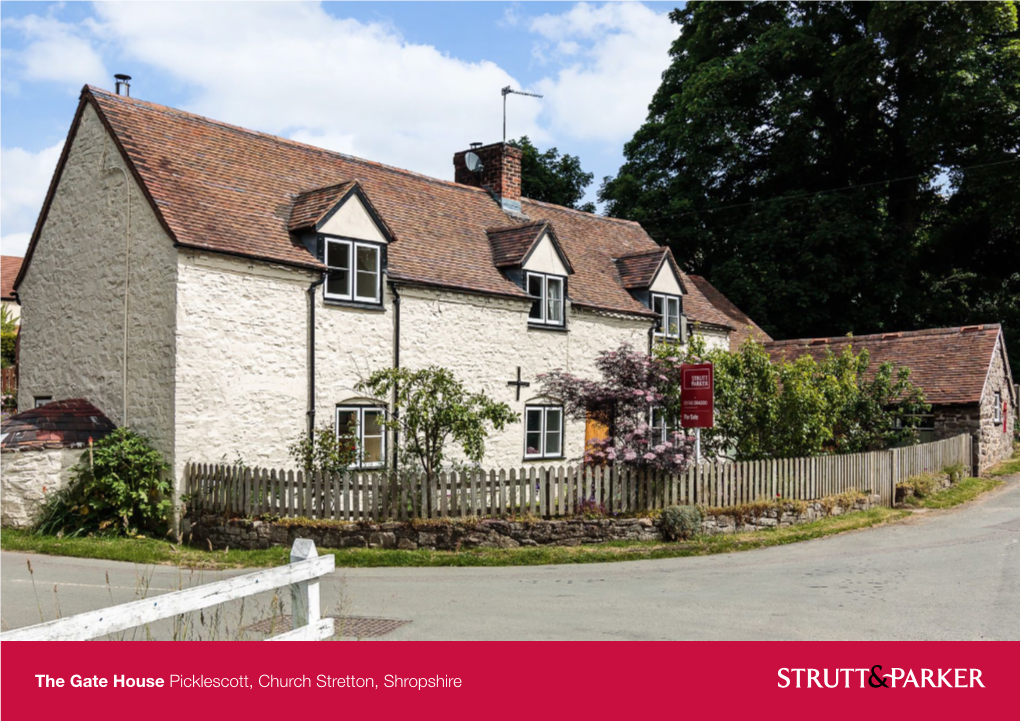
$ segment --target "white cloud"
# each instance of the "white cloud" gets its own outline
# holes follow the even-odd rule
[[[392,26],[331,17],[317,4],[104,3],[96,5],[97,27],[104,37],[114,38],[124,56],[155,68],[194,91],[187,109],[216,118],[452,180],[452,154],[474,141],[495,141],[501,134],[501,87],[517,82],[494,62],[464,62],[431,46],[406,42]],[[547,137],[536,122],[540,106],[515,108],[515,128],[534,137]],[[136,97],[160,101],[146,94],[145,76],[135,70],[132,91]]]
[[[16,256],[23,257],[27,250],[31,235],[31,233],[15,233],[13,234],[0,236],[0,254],[8,256]]]
[[[16,53],[5,54],[5,61],[12,60],[19,66],[23,79],[59,82],[75,90],[86,83],[109,77],[99,53],[93,46],[94,41],[86,25],[74,25],[63,22],[51,16],[29,15],[21,18],[10,18],[3,21],[3,27],[17,29],[26,40],[25,48]]]
[[[530,30],[541,38],[533,47],[533,56],[545,63],[558,62],[562,66],[554,75],[538,82],[536,88],[546,96],[544,101],[553,134],[584,140],[621,144],[631,137],[645,119],[648,105],[660,83],[662,73],[669,64],[668,49],[678,33],[665,14],[660,14],[639,3],[612,3],[599,6],[580,3],[561,14],[547,14],[531,19]]]
[[[9,148],[0,148],[0,161],[4,182],[0,184],[0,226],[3,230],[2,243],[3,254],[22,256],[40,210],[63,146],[62,140],[58,144],[35,153],[27,151],[19,147]]]

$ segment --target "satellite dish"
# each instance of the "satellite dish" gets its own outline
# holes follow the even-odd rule
[[[484,165],[477,154],[471,152],[467,152],[464,157],[465,164],[468,170],[473,173],[481,173],[484,168]]]

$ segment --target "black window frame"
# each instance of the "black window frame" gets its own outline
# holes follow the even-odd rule
[[[327,281],[323,283],[323,299],[328,303],[377,308],[383,306],[383,278],[386,266],[386,244],[342,236],[320,235],[322,246],[322,261],[325,265],[328,261],[331,244],[347,245],[348,275],[348,292],[344,294],[329,293],[329,279],[331,265],[326,268]],[[358,295],[357,290],[358,271],[356,266],[358,250],[362,248],[370,248],[376,252],[376,274],[375,294],[373,298]]]
[[[554,274],[524,270],[524,290],[531,294],[531,277],[541,278],[542,284],[542,291],[540,296],[536,296],[537,300],[533,302],[532,309],[529,313],[528,321],[529,327],[561,329],[566,328],[566,306],[568,279],[565,275]],[[548,308],[548,285],[550,279],[559,281],[561,286],[560,311],[560,318],[558,322],[548,320],[546,316]],[[541,310],[541,318],[535,318],[531,315],[536,303]]]

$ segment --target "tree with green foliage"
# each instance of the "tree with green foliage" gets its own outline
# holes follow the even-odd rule
[[[387,428],[398,432],[402,445],[402,461],[420,465],[430,482],[434,480],[447,456],[447,444],[451,442],[459,445],[465,457],[473,463],[479,463],[484,459],[485,442],[490,430],[502,431],[508,423],[519,421],[519,417],[506,403],[496,402],[483,393],[470,393],[449,370],[434,365],[423,369],[391,368],[377,371],[359,384],[359,389],[381,399],[396,391],[396,412],[383,423]]]
[[[702,337],[695,333],[677,362],[712,362],[714,367],[715,397],[715,427],[701,430],[702,449],[707,455],[724,457],[739,461],[802,457],[833,453],[855,453],[890,447],[915,440],[917,416],[931,409],[924,402],[923,393],[909,381],[910,369],[883,363],[869,375],[870,358],[866,349],[855,355],[851,346],[838,356],[828,353],[820,363],[806,353],[793,361],[773,362],[764,346],[751,336],[734,353],[721,349],[707,351]],[[659,345],[653,352],[660,358],[677,357],[677,349]]]
[[[0,362],[3,368],[14,366],[16,364],[18,324],[14,319],[7,305],[3,303],[0,307]]]
[[[658,241],[669,244],[682,265],[703,274],[770,333],[778,337],[800,337],[1001,321],[1007,325],[1015,372],[1020,370],[1020,43],[1016,2],[690,2],[670,15],[680,29],[663,80],[650,105],[647,120],[625,147],[625,163],[615,178],[607,178],[599,192],[608,214],[640,221]]]
[[[518,140],[509,140],[509,145],[520,148],[523,152],[521,174],[522,196],[532,199],[578,209],[587,212],[595,212],[595,205],[591,202],[580,204],[586,189],[593,181],[594,175],[583,171],[579,157],[566,154],[561,155],[555,146],[541,153],[526,135]]]
[[[166,473],[169,466],[146,438],[128,429],[118,428],[84,453],[72,470],[68,486],[51,494],[45,502],[36,526],[38,532],[46,534],[64,534],[73,536],[85,534],[110,535],[135,535],[142,531],[162,532],[166,526],[171,509],[172,481]]]

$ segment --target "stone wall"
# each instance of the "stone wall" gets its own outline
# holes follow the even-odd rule
[[[1004,337],[1000,332],[992,358],[981,400],[981,422],[975,451],[977,471],[982,472],[1002,460],[1010,458],[1013,452],[1013,431],[1017,410],[1016,400],[1010,383],[1003,350]],[[1001,399],[1006,402],[1006,430],[1004,433],[1002,420],[995,422],[995,392],[999,392]]]
[[[34,523],[37,512],[49,494],[66,486],[70,479],[70,470],[78,461],[83,453],[83,449],[34,449],[22,451],[9,451],[0,453],[0,527],[28,528]]]
[[[226,518],[219,515],[204,515],[186,520],[184,528],[185,538],[190,538],[192,544],[216,549],[233,548],[251,549],[292,545],[296,538],[310,538],[321,548],[374,548],[451,551],[475,548],[511,548],[547,545],[572,546],[618,540],[661,541],[663,536],[657,519],[645,518],[570,519],[562,520],[455,519],[408,522],[373,523],[326,521],[285,520],[277,522]],[[739,525],[732,514],[706,515],[701,530],[710,535],[788,526],[812,522],[826,516],[867,509],[879,505],[879,496],[859,499],[850,509],[835,505],[826,512],[825,503],[813,502],[802,505],[787,504],[781,513],[771,510],[757,520],[749,519]]]
[[[932,410],[937,440],[952,437],[961,433],[969,433],[974,439],[973,473],[981,473],[1000,461],[1010,458],[1013,452],[1013,429],[1017,412],[1015,389],[1011,388],[1001,345],[1003,339],[1000,333],[997,345],[993,354],[980,404],[933,406]],[[998,391],[1007,404],[1006,419],[1006,432],[1003,432],[1003,421],[995,422],[995,395]]]

